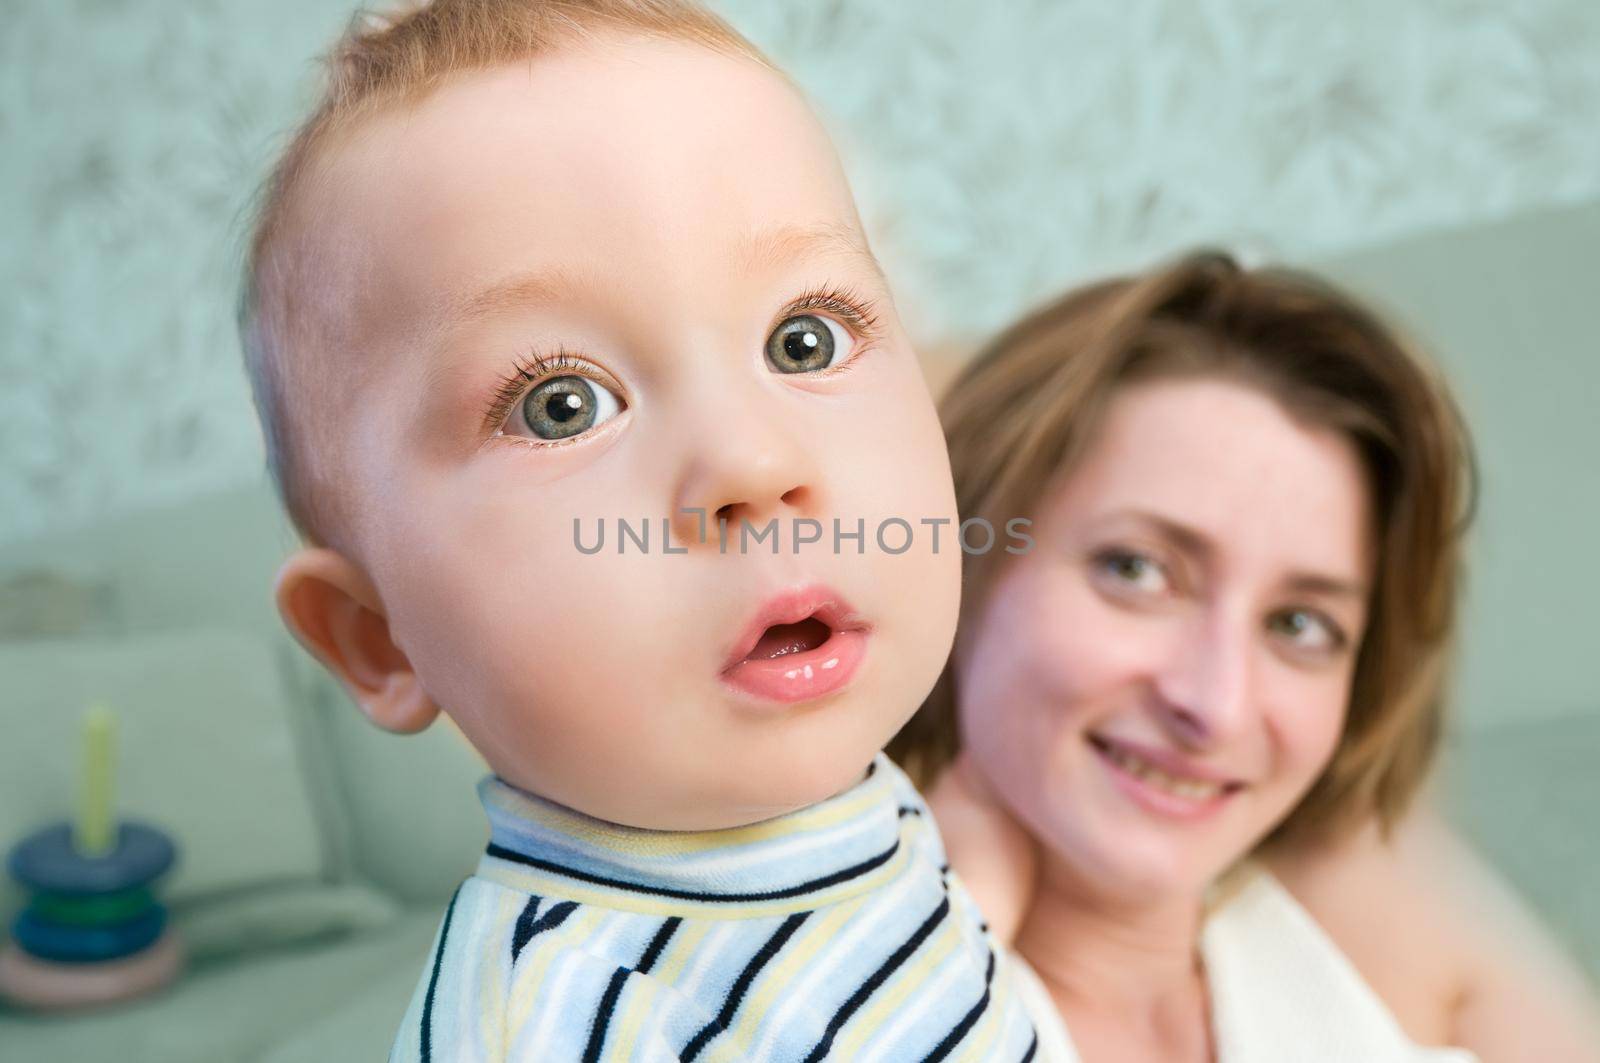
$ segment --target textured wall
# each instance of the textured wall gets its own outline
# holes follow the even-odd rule
[[[1205,238],[1257,245],[1291,257],[1348,249],[1441,226],[1464,225],[1600,195],[1600,6],[1589,0],[1286,3],[1279,0],[1008,0],[1003,4],[914,0],[725,0],[718,6],[797,74],[841,132],[872,229],[915,331],[925,338],[976,335],[1056,285]],[[235,218],[274,145],[306,100],[312,58],[342,25],[351,7],[335,0],[0,1],[0,542],[257,474],[262,454],[231,327]]]

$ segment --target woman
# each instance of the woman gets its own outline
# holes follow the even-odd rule
[[[1085,1060],[1573,1060],[1596,1057],[1596,1014],[1584,981],[1479,862],[1417,801],[1442,732],[1441,686],[1454,624],[1461,536],[1473,506],[1467,436],[1441,382],[1375,317],[1314,278],[1284,270],[1245,271],[1224,255],[1198,254],[1144,277],[1107,282],[1071,294],[1016,324],[966,367],[947,393],[943,409],[962,519],[1032,517],[1032,549],[967,557],[962,622],[951,663],[927,703],[890,748],[931,795],[955,866],[1019,957],[1019,978],[1065,1018],[1046,1053]]]

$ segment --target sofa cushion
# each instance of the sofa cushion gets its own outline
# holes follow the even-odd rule
[[[111,514],[91,524],[0,546],[0,593],[13,584],[24,593],[0,609],[5,639],[121,634],[127,636],[214,626],[254,634],[274,648],[286,679],[300,769],[321,830],[325,870],[344,879],[351,873],[348,841],[337,781],[338,773],[304,691],[299,688],[301,651],[286,631],[273,602],[272,589],[277,567],[298,542],[263,471],[241,484],[135,510]]]
[[[324,939],[354,932],[364,932],[384,927],[400,915],[401,906],[389,896],[361,883],[285,882],[212,898],[203,898],[178,907],[173,914],[189,958],[196,961]]]
[[[80,725],[87,707],[100,700],[119,718],[114,811],[122,817],[147,821],[170,833],[180,848],[179,862],[160,885],[162,898],[178,901],[286,880],[318,880],[325,872],[324,846],[298,761],[289,707],[274,652],[259,637],[223,630],[152,633],[128,638],[44,639],[0,645],[0,773],[7,797],[0,805],[0,845],[10,846],[34,829],[75,816],[80,764]]]
[[[1567,949],[1600,982],[1600,891],[1594,886],[1600,875],[1600,830],[1595,829],[1596,793],[1595,756],[1600,750],[1600,710],[1466,731],[1451,742],[1444,764],[1444,791],[1454,819],[1490,862],[1507,878]]]
[[[418,986],[430,954],[424,950],[413,964],[398,963],[368,980],[338,1008],[297,1029],[260,1058],[258,1063],[324,1063],[331,1060],[383,1060],[393,1046],[407,1008]],[[423,944],[431,949],[430,939]]]
[[[353,1050],[303,1058],[334,1060],[383,1059],[427,957],[442,912],[433,908],[411,912],[383,929],[320,947],[285,949],[241,959],[193,964],[170,986],[148,998],[87,1013],[38,1016],[0,1007],[0,1055],[7,1060],[116,1060],[120,1063],[243,1063],[257,1060],[275,1045],[297,1039],[302,1031],[320,1031],[323,1045],[349,1044]],[[352,1000],[360,1000],[353,1031],[338,1024]]]
[[[371,725],[341,687],[304,652],[302,666],[320,672],[308,679],[312,703],[337,770],[335,779],[348,827],[353,865],[359,876],[405,902],[443,904],[462,879],[472,872],[488,841],[488,822],[477,796],[476,785],[488,766],[445,716],[418,735],[394,735]]]

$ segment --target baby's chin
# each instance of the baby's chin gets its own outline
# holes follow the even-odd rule
[[[544,717],[468,732],[495,772],[513,784],[599,820],[642,829],[688,831],[725,829],[762,821],[827,800],[861,781],[873,759],[916,707],[919,692],[909,688],[906,676],[868,661],[849,688],[819,701],[797,705],[760,705],[696,687],[657,696],[653,702],[641,691],[595,682],[570,704],[539,704]],[[600,706],[623,707],[607,713]],[[497,732],[508,741],[493,742]]]
[[[862,781],[879,747],[867,741],[844,741],[776,744],[769,749],[730,750],[708,763],[680,764],[669,768],[652,794],[637,790],[631,808],[620,812],[632,825],[661,830],[698,831],[734,828],[766,820],[825,801]],[[660,796],[676,792],[677,800]]]
[[[727,826],[735,826],[767,819],[822,802],[847,790],[863,780],[877,749],[832,761],[807,764],[804,757],[787,758],[764,777],[751,775],[744,795],[729,795],[734,798],[745,797],[735,806],[741,810]]]

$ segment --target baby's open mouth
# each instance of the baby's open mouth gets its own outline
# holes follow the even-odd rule
[[[746,700],[771,705],[790,705],[819,698],[847,685],[866,653],[871,627],[838,593],[821,584],[778,592],[762,603],[736,643],[729,647],[721,672],[722,681]]]
[[[832,634],[832,629],[825,623],[812,616],[795,623],[779,624],[768,627],[762,634],[755,645],[745,656],[745,660],[772,659],[816,648],[826,642]]]

